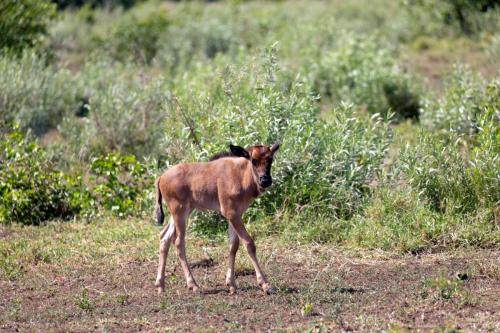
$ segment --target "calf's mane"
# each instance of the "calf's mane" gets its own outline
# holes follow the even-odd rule
[[[228,151],[224,151],[217,153],[209,158],[209,161],[213,161],[219,159],[227,157],[241,157],[243,156],[233,153],[232,149]],[[266,147],[262,145],[254,145],[256,146],[248,147],[246,149],[247,151],[252,148],[257,148]]]
[[[209,161],[213,161],[221,158],[228,157],[237,157],[230,151],[224,151],[216,154],[209,158]]]

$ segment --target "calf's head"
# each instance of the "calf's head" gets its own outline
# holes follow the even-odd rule
[[[255,180],[261,188],[267,188],[272,185],[271,168],[274,156],[280,145],[278,141],[271,146],[258,145],[247,148],[247,149],[237,146],[230,145],[230,150],[234,156],[242,157],[247,159],[251,162],[254,178]]]

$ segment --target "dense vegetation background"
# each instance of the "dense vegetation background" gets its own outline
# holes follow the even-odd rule
[[[88,221],[110,214],[125,218],[131,215],[152,217],[154,179],[166,168],[179,162],[204,160],[232,143],[242,145],[269,144],[278,139],[283,143],[273,169],[276,186],[253,204],[245,216],[254,233],[310,242],[335,242],[344,245],[412,251],[444,246],[498,247],[500,240],[500,93],[498,65],[500,58],[500,7],[497,1],[432,0],[398,1],[232,1],[222,2],[104,1],[26,1],[4,1],[0,6],[0,223],[40,224],[54,219]],[[200,235],[214,237],[228,226],[215,214],[196,214],[190,227]]]

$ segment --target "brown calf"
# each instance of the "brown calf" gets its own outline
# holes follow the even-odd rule
[[[271,169],[274,154],[279,149],[279,143],[275,143],[270,147],[258,145],[245,149],[241,147],[230,145],[230,152],[218,154],[208,162],[179,164],[168,170],[160,176],[156,182],[157,202],[156,212],[159,225],[163,223],[164,216],[162,206],[163,197],[171,214],[170,221],[160,234],[160,246],[158,272],[155,285],[160,293],[164,291],[165,281],[165,267],[170,245],[173,240],[185,276],[188,288],[196,292],[199,288],[194,279],[186,259],[185,248],[185,241],[186,221],[192,210],[211,210],[219,212],[229,220],[229,236],[230,248],[228,262],[229,266],[226,277],[226,283],[232,293],[236,292],[234,264],[240,240],[245,244],[255,270],[258,283],[266,293],[271,293],[272,289],[265,275],[259,265],[256,254],[256,246],[244,226],[242,216],[253,200],[272,184]]]

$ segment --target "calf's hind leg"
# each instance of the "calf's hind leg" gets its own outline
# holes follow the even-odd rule
[[[199,287],[196,282],[190,270],[186,257],[185,242],[186,220],[190,212],[191,211],[184,211],[182,212],[176,212],[172,215],[174,215],[175,228],[177,237],[175,241],[176,251],[183,270],[188,288],[194,292],[199,292]]]
[[[169,223],[163,230],[160,235],[159,263],[158,266],[157,278],[155,284],[158,289],[158,293],[163,292],[165,287],[165,268],[169,250],[172,240],[175,241],[176,237],[175,225],[172,217],[170,217]]]

